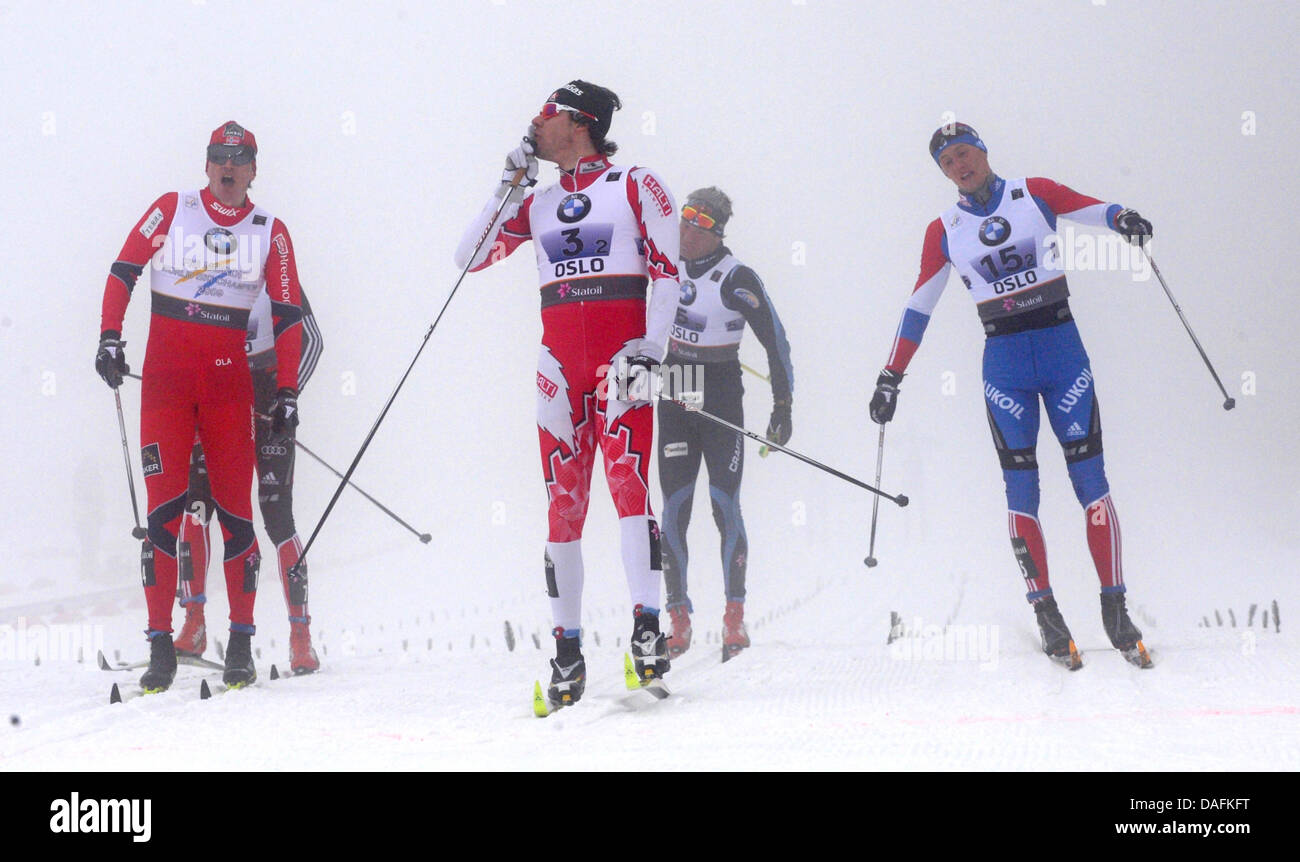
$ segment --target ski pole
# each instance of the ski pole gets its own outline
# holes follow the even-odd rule
[[[421,533],[374,498],[354,483],[347,481],[351,487],[398,523],[416,535],[422,543],[430,543],[432,538],[430,533]],[[337,477],[342,478],[342,475],[336,469],[295,437],[294,444],[305,452]],[[271,417],[257,412],[257,418],[262,421],[270,421]],[[129,372],[125,375],[139,380],[140,376]]]
[[[481,236],[437,316],[427,331],[415,354],[361,445],[303,548],[298,560],[290,570],[289,577],[297,577],[311,547],[375,435],[457,291],[482,247],[489,237],[493,235],[493,229],[510,199],[508,191],[502,198],[487,228]],[[526,168],[520,168],[515,173],[509,186],[514,189],[526,174]]]
[[[118,420],[131,500],[132,510],[135,525],[131,533],[135,539],[144,539],[147,535],[147,530],[143,529],[139,521],[137,496],[134,486],[133,474],[129,456],[129,451],[122,407],[118,388],[113,388]]]
[[[877,561],[874,555],[874,547],[876,535],[879,498],[878,496],[873,499],[873,506],[870,537],[869,553],[864,562],[867,567],[873,567],[877,565]],[[880,484],[882,472],[883,452],[885,425],[881,424],[879,432],[877,462],[875,478],[876,485]]]
[[[700,409],[698,403],[694,404],[680,400],[669,398],[669,400],[686,410],[702,416],[714,422],[744,435],[758,442],[763,443],[778,451],[782,452],[858,487],[890,500],[901,507],[907,506],[909,501],[905,494],[891,495],[875,487],[817,461],[796,451],[766,439],[756,433]]]
[[[1154,260],[1144,245],[1141,247],[1156,276],[1192,340],[1205,364],[1225,398],[1223,405],[1224,410],[1231,410],[1235,405],[1235,399],[1230,397],[1196,336],[1193,332],[1184,314],[1162,276]]]
[[[770,382],[770,375],[765,375],[744,363],[740,363],[742,369],[765,381]],[[761,458],[766,458],[770,451],[769,447],[766,443],[759,448],[758,453]]]
[[[428,544],[431,540],[431,534],[419,532],[409,524],[355,484],[349,480],[347,484],[394,520],[417,536],[422,543]],[[342,474],[320,457],[313,452],[299,440],[295,439],[296,445],[337,477],[342,478]]]

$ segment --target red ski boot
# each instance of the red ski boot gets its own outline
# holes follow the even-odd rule
[[[312,645],[310,631],[308,622],[291,622],[290,649],[291,658],[290,665],[292,672],[296,675],[302,675],[312,673],[319,669],[320,663]]]
[[[204,612],[204,604],[200,602],[191,602],[186,605],[186,618],[179,636],[175,639],[174,646],[177,654],[195,657],[201,657],[206,649],[206,630]]]
[[[675,659],[684,653],[690,646],[692,635],[692,630],[689,611],[686,605],[680,605],[669,609],[669,617],[672,624],[672,631],[667,642],[668,655],[670,659]]]
[[[743,602],[733,601],[728,601],[724,612],[723,629],[723,644],[722,661],[727,661],[744,649],[750,647],[750,639],[743,621],[744,607]]]

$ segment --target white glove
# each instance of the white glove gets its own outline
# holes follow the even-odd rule
[[[508,154],[505,161],[501,182],[496,195],[498,199],[508,194],[512,204],[522,201],[527,189],[537,183],[539,167],[535,154],[534,142],[531,137],[532,128],[530,125],[528,134],[524,136],[520,145]],[[515,175],[522,169],[526,172],[516,185],[514,183]]]

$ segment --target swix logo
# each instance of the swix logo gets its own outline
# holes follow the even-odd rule
[[[553,399],[558,391],[558,385],[540,372],[537,372],[537,384],[538,388],[547,399]]]
[[[653,175],[647,174],[643,179],[642,184],[655,200],[659,206],[662,215],[666,217],[672,215],[673,209],[667,194],[663,188]]]
[[[132,841],[138,843],[148,842],[151,837],[151,799],[81,799],[79,792],[72,792],[69,799],[57,799],[51,802],[50,832],[55,833],[124,833],[132,835]]]
[[[208,205],[214,212],[227,217],[233,217],[238,214],[238,210],[235,208],[226,207],[214,199]]]
[[[1089,389],[1093,378],[1090,369],[1085,368],[1058,404],[1057,409],[1068,414],[1078,403],[1082,397]]]

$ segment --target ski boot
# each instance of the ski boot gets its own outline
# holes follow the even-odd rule
[[[648,612],[643,605],[638,604],[634,609],[634,627],[630,642],[631,652],[636,676],[643,685],[663,677],[670,668],[667,645],[667,638],[660,632],[658,612]]]
[[[1151,668],[1153,664],[1141,639],[1142,633],[1131,620],[1126,609],[1125,592],[1103,592],[1100,597],[1101,609],[1104,628],[1111,643],[1129,662],[1140,668],[1146,669]]]
[[[256,681],[257,675],[251,651],[251,633],[231,631],[226,649],[223,681],[229,688],[237,688],[250,685]]]
[[[688,606],[684,604],[669,608],[669,615],[672,626],[672,634],[668,637],[667,644],[668,655],[669,659],[675,659],[682,655],[690,646],[692,635],[691,621]]]
[[[204,614],[204,604],[200,602],[191,602],[185,605],[186,613],[186,618],[179,636],[175,640],[175,649],[177,653],[194,657],[201,657],[206,649],[206,630]]]
[[[743,602],[737,601],[728,601],[724,612],[722,661],[725,662],[750,646],[750,640],[743,620],[744,608]]]
[[[1037,618],[1043,650],[1051,659],[1072,671],[1080,669],[1083,665],[1081,657],[1060,612],[1054,597],[1050,595],[1033,603],[1033,607]]]
[[[291,620],[290,647],[290,668],[295,675],[303,675],[312,673],[319,669],[320,663],[312,644],[308,618],[301,620]]]
[[[565,637],[563,628],[557,627],[552,631],[556,641],[556,658],[550,661],[552,672],[551,681],[547,691],[547,698],[552,709],[573,705],[581,699],[585,688],[585,660],[581,653],[579,636]]]
[[[149,667],[140,679],[141,688],[146,693],[156,693],[164,691],[172,685],[177,669],[176,650],[170,633],[160,632],[151,636],[150,641],[151,654]]]

